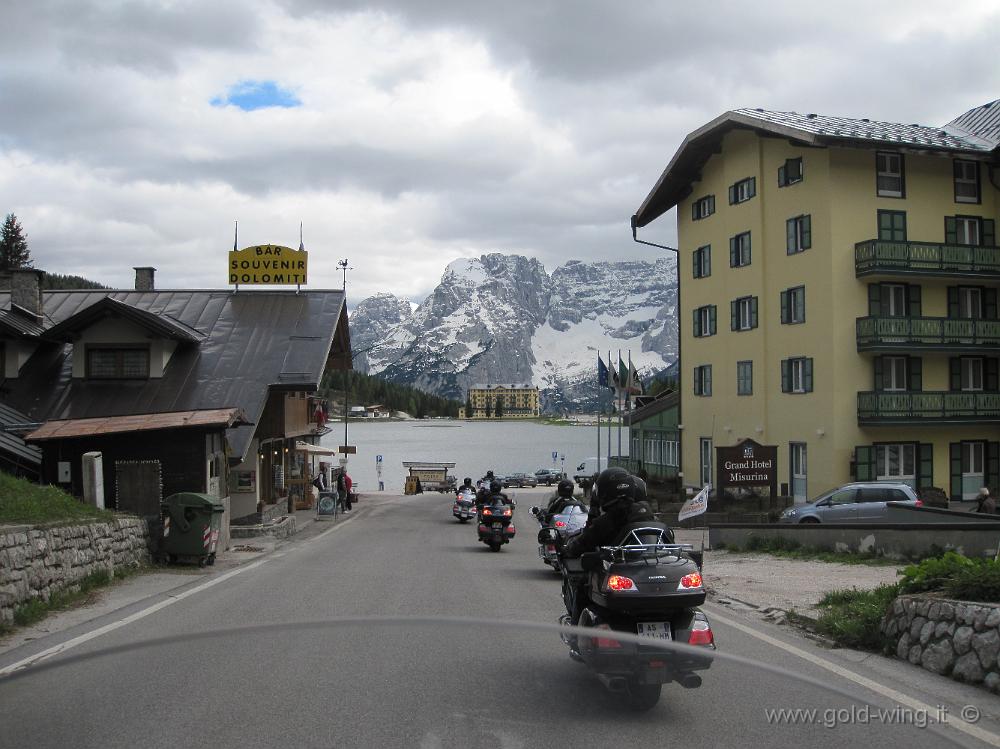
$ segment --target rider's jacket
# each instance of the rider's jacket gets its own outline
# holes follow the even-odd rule
[[[563,549],[563,555],[569,558],[575,558],[589,551],[595,551],[602,546],[609,546],[618,543],[632,526],[668,529],[666,525],[656,520],[648,503],[641,501],[632,503],[628,506],[615,508],[600,515],[578,535],[572,538]]]

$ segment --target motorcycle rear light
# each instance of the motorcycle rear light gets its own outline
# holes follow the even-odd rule
[[[628,577],[617,575],[613,575],[608,578],[607,585],[608,590],[619,592],[624,591],[631,591],[638,590],[633,580]]]
[[[546,551],[555,553],[556,549],[556,548],[554,544],[549,544],[547,545],[546,546]]]
[[[555,523],[555,527],[558,528],[565,528],[567,524],[566,523],[565,521],[556,521]]]
[[[486,526],[481,524],[479,526],[479,531],[483,533],[484,533],[488,530]]]
[[[707,621],[697,619],[693,622],[688,644],[693,645],[708,646],[714,644],[714,635]]]
[[[622,644],[616,639],[600,637],[592,637],[592,643],[594,648],[603,649],[622,649]],[[610,627],[606,624],[601,624],[596,628],[599,629],[610,631]]]
[[[489,509],[484,509],[483,511],[483,515],[486,516],[492,516],[493,512]]]
[[[647,665],[652,668],[666,668],[666,662],[662,660],[650,660]]]
[[[512,516],[512,512],[510,509],[506,509],[505,511],[504,509],[503,515],[504,517],[508,517]]]
[[[700,573],[694,572],[696,573],[691,573],[681,578],[678,585],[678,590],[692,589],[702,587],[702,578]]]

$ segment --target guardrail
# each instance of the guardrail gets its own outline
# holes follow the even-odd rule
[[[1000,248],[993,246],[976,246],[904,241],[892,241],[872,239],[855,244],[856,276],[884,273],[912,275],[986,275],[1000,276]]]
[[[858,425],[886,423],[910,422],[917,420],[928,422],[1000,422],[1000,393],[933,391],[911,392],[876,392],[868,391],[857,393]]]

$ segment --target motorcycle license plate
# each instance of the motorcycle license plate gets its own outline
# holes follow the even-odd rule
[[[639,622],[637,625],[637,635],[650,637],[656,639],[672,640],[672,632],[670,622]]]
[[[503,524],[499,522],[495,522],[491,525],[493,529],[501,529]]]

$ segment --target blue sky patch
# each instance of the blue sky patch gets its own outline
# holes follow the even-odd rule
[[[210,100],[211,106],[220,107],[232,105],[246,111],[276,107],[289,108],[301,106],[302,102],[289,90],[279,87],[275,81],[254,81],[248,80],[231,85],[225,96],[217,96]]]

